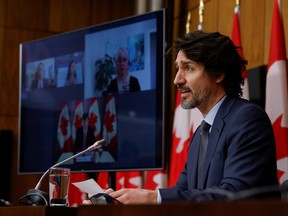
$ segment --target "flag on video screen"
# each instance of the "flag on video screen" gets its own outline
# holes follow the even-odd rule
[[[83,109],[83,105],[82,100],[77,100],[75,104],[74,117],[73,122],[72,133],[73,139],[75,142],[76,136],[76,132],[79,127],[81,127],[82,121],[83,111],[84,113]]]
[[[172,138],[172,144],[170,160],[169,173],[169,187],[174,186],[180,174],[183,169],[187,159],[188,151],[188,147],[190,143],[191,138],[194,132],[200,124],[202,117],[201,113],[198,109],[194,109],[186,110],[181,107],[181,94],[177,90],[176,98],[174,118]]]
[[[107,100],[105,112],[103,130],[103,137],[106,141],[106,149],[116,160],[117,154],[117,117],[115,103],[115,98],[111,95],[107,96]],[[103,184],[105,184],[105,179],[107,175],[108,174],[100,174],[99,179],[99,181],[103,181]],[[116,177],[116,189],[118,184],[118,183],[117,172]]]
[[[116,114],[115,99],[113,96],[109,95],[107,98],[107,100],[105,112],[103,130],[103,137],[106,141],[106,150],[110,152],[110,153],[114,158],[116,157],[117,149],[116,147],[117,143],[117,121]]]
[[[266,81],[266,111],[268,114],[272,123],[276,142],[277,156],[277,160],[278,178],[280,183],[283,183],[284,180],[288,179],[288,111],[287,78],[287,74],[285,41],[285,37],[283,24],[282,17],[280,9],[280,1],[274,0],[274,6],[272,20],[272,25],[270,43],[270,50],[268,64],[268,69]]]
[[[240,56],[243,58],[244,57],[242,45],[241,39],[240,26],[240,5],[236,5],[235,9],[234,10],[234,16],[232,30],[232,40],[235,46],[239,47],[238,51]],[[246,69],[243,73],[244,82],[243,91],[243,98],[248,99],[249,99],[249,95],[248,80],[247,73]]]
[[[100,140],[101,138],[101,124],[99,112],[98,103],[96,98],[92,98],[90,101],[91,103],[89,109],[89,123],[92,128],[93,128],[94,132],[95,140]]]
[[[71,152],[72,150],[72,141],[71,130],[71,126],[69,118],[69,114],[67,105],[65,104],[62,108],[59,116],[58,127],[58,131],[57,136],[60,147],[61,148],[63,152]]]
[[[90,101],[89,114],[89,121],[90,125],[94,130],[95,140],[100,140],[101,138],[101,122],[100,118],[98,102],[96,98],[92,98]],[[107,172],[99,172],[97,178],[97,182],[100,187],[104,189],[108,188],[109,180],[109,173]]]

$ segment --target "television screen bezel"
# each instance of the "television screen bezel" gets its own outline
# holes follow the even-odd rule
[[[89,31],[94,32],[99,31],[113,27],[114,29],[116,25],[123,26],[127,25],[130,23],[134,23],[151,18],[156,18],[157,24],[157,37],[161,36],[161,44],[157,44],[157,48],[161,47],[161,50],[157,50],[157,52],[160,52],[162,56],[162,64],[157,63],[156,67],[156,71],[160,70],[162,74],[161,93],[162,104],[161,110],[162,114],[161,115],[161,143],[161,162],[157,164],[159,165],[154,167],[132,168],[124,169],[126,168],[118,169],[97,169],[96,165],[94,170],[83,170],[86,172],[91,172],[114,171],[122,171],[145,170],[152,170],[165,169],[165,129],[166,131],[165,122],[165,59],[164,55],[165,51],[165,8],[160,10],[154,11],[147,13],[113,21],[105,23],[99,25],[91,26],[60,34],[55,35],[48,37],[26,42],[21,43],[19,47],[20,49],[19,62],[20,60],[19,69],[20,69],[19,76],[19,123],[18,127],[19,131],[18,142],[18,160],[17,164],[18,168],[18,174],[33,174],[42,173],[46,170],[32,171],[33,172],[21,170],[20,166],[21,160],[20,161],[21,153],[21,136],[23,136],[21,129],[21,125],[22,117],[21,113],[22,101],[22,84],[23,86],[22,79],[23,75],[22,74],[23,69],[22,60],[22,46],[27,44],[36,43],[45,40],[49,40],[58,37],[63,37],[66,35],[78,33],[82,36],[84,31],[87,35]],[[75,171],[73,169],[72,172],[84,171],[79,169]],[[160,58],[158,53],[158,57],[156,58]]]

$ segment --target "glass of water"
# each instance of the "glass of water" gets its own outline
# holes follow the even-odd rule
[[[70,169],[68,168],[62,168],[59,167],[55,168],[51,168],[49,171],[49,194],[50,206],[68,206],[68,195],[69,185],[70,173]]]

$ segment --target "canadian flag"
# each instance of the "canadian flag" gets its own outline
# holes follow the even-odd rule
[[[185,110],[181,106],[181,95],[177,91],[176,98],[173,129],[172,138],[171,156],[170,160],[169,175],[169,187],[174,186],[180,174],[184,167],[185,163],[187,159],[188,152],[188,148],[191,139],[195,131],[200,124],[202,119],[202,115],[198,109]]]
[[[95,140],[100,140],[101,138],[101,122],[99,112],[98,103],[96,98],[92,98],[90,101],[89,114],[89,125],[93,128],[94,132]]]
[[[71,130],[71,126],[69,118],[69,114],[68,107],[66,104],[62,107],[59,117],[58,126],[58,131],[57,136],[60,147],[62,150],[62,152],[71,152],[72,150],[72,141]]]
[[[115,189],[118,190],[122,188],[142,188],[142,172],[140,171],[124,171],[122,172],[116,172],[116,182]],[[100,172],[97,179],[97,183],[103,188],[107,188],[109,187],[108,183],[109,179],[109,173],[107,172]]]
[[[272,25],[270,43],[270,51],[268,63],[268,69],[266,81],[266,111],[268,114],[273,125],[274,132],[276,143],[277,154],[277,158],[278,178],[280,183],[283,183],[284,180],[288,179],[288,111],[287,78],[286,53],[285,44],[285,39],[283,23],[280,8],[280,1],[274,0],[274,5],[272,21]]]
[[[238,52],[241,57],[244,57],[241,40],[240,25],[239,16],[240,18],[240,5],[236,5],[234,11],[234,16],[232,30],[232,40],[235,46],[239,47]],[[249,100],[249,92],[248,81],[247,72],[246,69],[243,73],[244,82],[243,91],[243,98]]]
[[[143,172],[139,171],[130,171],[125,172],[125,171],[123,172],[117,172],[116,175],[116,188],[117,190],[123,188],[142,188],[143,183],[142,178],[143,180],[142,176]]]
[[[87,198],[85,193],[81,191],[75,186],[71,183],[78,182],[80,182],[85,180],[87,179],[87,175],[84,173],[71,173],[70,176],[69,190],[68,195],[68,200],[69,206],[77,206],[83,203],[83,199],[84,200]]]
[[[81,191],[71,183],[76,182],[78,182],[83,181],[87,179],[87,175],[84,173],[71,173],[70,177],[69,192],[68,197],[69,205],[72,206],[76,206],[80,204],[82,204],[83,200],[86,199],[86,194]],[[83,110],[83,104],[82,100],[77,100],[75,103],[74,116],[73,120],[72,135],[74,142],[76,138],[76,133],[77,129],[81,126],[82,122]]]
[[[100,140],[101,138],[101,122],[100,118],[98,102],[97,103],[97,98],[93,98],[90,100],[89,115],[89,122],[90,126],[94,129],[94,132],[95,140]],[[99,172],[97,176],[97,182],[100,187],[104,189],[108,188],[109,178],[109,173],[107,172]]]
[[[107,189],[109,186],[109,173],[107,172],[99,172],[97,178],[97,182],[100,187],[104,189]]]
[[[74,117],[73,122],[72,133],[73,141],[75,141],[76,137],[76,132],[79,127],[81,127],[82,121],[82,117],[84,112],[83,109],[83,104],[82,100],[77,100],[75,103]]]
[[[145,183],[144,187],[145,189],[149,189],[153,190],[161,188],[167,188],[168,184],[168,180],[167,171],[163,170],[157,170],[153,171],[148,171],[146,172]]]
[[[115,103],[115,98],[111,95],[110,94],[107,98],[107,102],[105,112],[103,130],[103,137],[106,141],[106,150],[110,152],[111,155],[115,158],[115,157],[117,154],[117,119]]]

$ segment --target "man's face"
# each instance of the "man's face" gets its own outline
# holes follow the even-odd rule
[[[178,88],[180,92],[182,101],[181,102],[181,106],[185,109],[191,109],[197,107],[206,107],[208,102],[209,102],[209,98],[216,84],[215,79],[211,75],[210,77],[206,71],[203,65],[189,59],[187,57],[183,51],[179,51],[175,62],[177,71],[174,81],[174,83]]]
[[[82,121],[82,125],[84,129],[87,129],[89,125],[89,119],[83,119]]]

